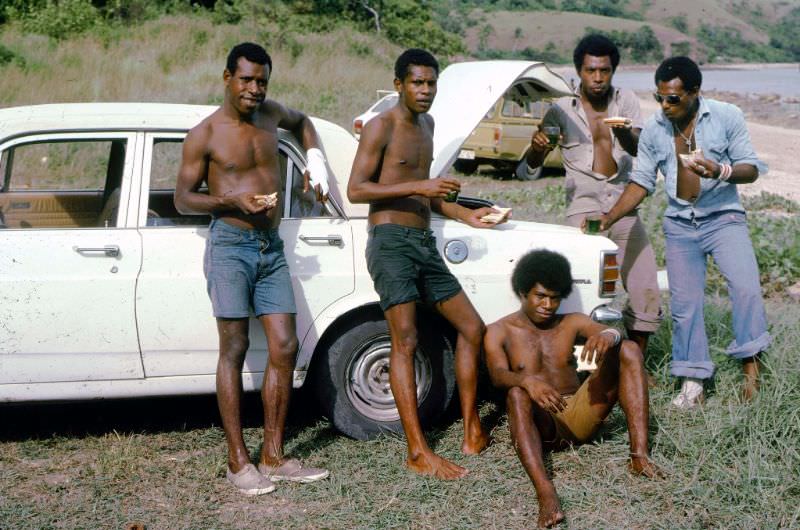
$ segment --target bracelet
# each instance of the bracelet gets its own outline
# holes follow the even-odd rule
[[[600,333],[609,333],[613,335],[614,337],[614,346],[618,345],[621,341],[621,334],[618,329],[612,328],[605,328],[607,329],[603,329]]]
[[[720,169],[718,179],[722,181],[727,181],[732,174],[733,169],[731,165],[727,164],[720,164]]]

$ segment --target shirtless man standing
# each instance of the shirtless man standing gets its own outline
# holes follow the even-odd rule
[[[394,85],[399,94],[398,104],[369,121],[363,130],[348,185],[348,198],[355,203],[370,202],[370,231],[366,254],[368,268],[389,326],[392,348],[390,356],[390,385],[408,442],[407,466],[414,471],[446,479],[461,478],[467,470],[435,454],[427,444],[419,419],[413,357],[417,348],[416,302],[424,300],[432,304],[455,327],[458,334],[455,356],[455,367],[464,426],[463,453],[476,455],[487,446],[489,439],[481,426],[476,406],[477,374],[480,350],[485,326],[456,279],[448,270],[437,250],[435,238],[429,228],[431,210],[478,228],[487,228],[496,224],[481,221],[481,217],[495,211],[491,208],[469,209],[443,199],[450,192],[460,190],[460,183],[454,178],[429,178],[433,147],[434,120],[428,113],[437,91],[438,63],[429,52],[411,48],[400,55],[395,65]]]
[[[225,94],[222,106],[190,131],[185,139],[182,160],[175,191],[175,207],[183,214],[212,214],[204,262],[208,288],[220,339],[220,353],[216,376],[218,404],[228,447],[228,478],[243,494],[256,495],[274,491],[272,481],[285,480],[308,482],[325,478],[328,470],[302,467],[296,459],[283,459],[283,438],[297,348],[294,295],[278,229],[281,218],[280,197],[281,186],[278,153],[278,126],[291,131],[308,151],[309,169],[305,176],[307,189],[310,177],[319,201],[327,194],[327,174],[315,129],[306,115],[265,98],[272,67],[271,58],[261,46],[243,42],[231,49],[223,75]],[[249,345],[248,328],[251,309],[262,323],[267,339],[269,355],[261,392],[264,411],[264,440],[258,469],[252,464],[243,439],[241,422],[242,368]],[[208,184],[208,194],[198,192],[203,181]]]
[[[543,451],[587,442],[593,437],[618,400],[626,416],[630,442],[629,468],[632,473],[654,478],[660,476],[660,470],[650,461],[648,447],[648,386],[641,352],[635,342],[622,340],[619,332],[594,321],[583,313],[556,314],[561,302],[572,290],[572,280],[569,263],[563,255],[547,250],[533,250],[521,258],[512,274],[512,287],[521,300],[521,309],[488,326],[484,342],[490,377],[496,386],[507,390],[507,409],[512,439],[518,455],[536,490],[539,504],[539,527],[552,527],[564,518],[556,492],[544,466]],[[586,338],[581,359],[596,362],[598,368],[580,385],[573,348],[579,337]]]

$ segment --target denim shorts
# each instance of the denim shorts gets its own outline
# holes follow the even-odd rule
[[[296,306],[288,267],[283,250],[284,245],[276,230],[267,231],[238,228],[215,218],[210,225],[204,260],[204,270],[207,281],[207,289],[215,318],[248,318],[252,311],[255,315],[296,313]]]
[[[462,289],[458,281],[448,269],[436,247],[436,240],[431,230],[415,228],[394,224],[381,224],[370,227],[366,253],[368,270],[380,299],[381,308],[385,311],[395,305],[408,302],[421,300],[433,304],[445,301],[459,293]]]

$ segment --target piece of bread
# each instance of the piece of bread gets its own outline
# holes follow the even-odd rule
[[[254,195],[253,198],[262,206],[270,207],[274,207],[277,203],[277,192],[266,195]]]
[[[632,124],[632,119],[625,117],[617,116],[615,117],[609,117],[604,119],[603,122],[608,125],[613,126],[621,126],[630,127]]]
[[[501,221],[506,217],[507,213],[511,211],[511,208],[507,208],[496,206],[492,206],[493,209],[497,211],[485,215],[481,217],[481,221],[487,223],[497,223]]]
[[[689,163],[699,160],[703,160],[704,158],[703,154],[702,149],[696,149],[688,154],[680,153],[678,155],[680,160],[685,167],[689,167]]]

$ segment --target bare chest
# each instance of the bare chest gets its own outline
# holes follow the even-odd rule
[[[239,173],[260,168],[273,168],[277,162],[278,148],[278,142],[277,129],[266,130],[252,126],[243,130],[231,131],[215,131],[211,144],[213,147],[210,153],[211,162],[217,171],[224,173]]]
[[[543,332],[535,332],[524,329],[511,334],[509,338],[508,351],[510,352],[509,359],[512,371],[530,374],[537,374],[553,372],[560,372],[572,362],[572,345],[575,337],[570,338],[561,330],[550,330]]]
[[[393,171],[408,172],[416,176],[423,175],[427,178],[433,155],[433,139],[431,131],[426,126],[412,126],[403,124],[395,129],[391,141],[385,151],[383,163],[383,169]]]

